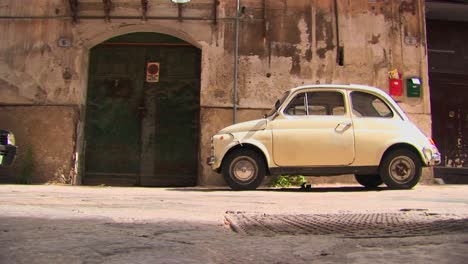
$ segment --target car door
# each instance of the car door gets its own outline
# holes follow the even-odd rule
[[[327,90],[319,91],[309,91],[297,93],[284,109],[282,113],[276,119],[271,122],[271,126],[273,138],[273,158],[275,163],[279,166],[291,167],[328,166],[338,166],[351,164],[354,159],[354,139],[352,123],[346,101],[347,96],[342,90]]]

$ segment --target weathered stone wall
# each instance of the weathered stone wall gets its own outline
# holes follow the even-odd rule
[[[167,19],[177,17],[178,7],[168,1],[149,1],[148,20],[139,19],[142,13],[140,0],[114,0],[109,22],[104,19],[102,0],[79,0],[77,23],[72,21],[69,0],[20,1],[5,0],[0,7],[0,30],[2,37],[0,44],[0,103],[14,108],[14,105],[75,105],[79,111],[85,111],[89,54],[90,48],[112,37],[133,32],[157,32],[176,36],[202,49],[200,174],[199,181],[200,185],[222,184],[222,179],[208,168],[204,162],[209,153],[209,138],[219,129],[232,123],[234,55],[236,0],[219,0],[217,24],[213,23],[213,0],[194,0],[182,8],[183,20]],[[426,133],[430,134],[430,113],[423,0],[349,0],[330,1],[326,0],[241,0],[238,93],[239,121],[257,118],[270,107],[277,97],[286,90],[297,85],[323,83],[354,83],[378,86],[388,92],[388,70],[398,69],[405,76],[419,76],[423,82],[422,99],[399,98],[401,104],[411,117]],[[61,144],[77,143],[76,151],[81,151],[83,134],[81,128],[84,121],[81,116],[69,126],[78,126],[78,132],[76,138],[60,137]],[[20,134],[22,128],[12,123],[1,123],[1,128],[14,129]],[[70,47],[59,47],[59,38],[71,41]],[[72,150],[69,155],[60,156],[64,164],[73,160]],[[64,116],[54,121],[63,125],[72,121]],[[46,172],[40,178],[45,179],[56,171],[58,167]],[[35,108],[24,108],[21,112],[35,114]],[[51,138],[55,137],[53,129],[45,132]],[[11,120],[15,120],[16,111],[11,111]],[[23,161],[20,156],[16,166],[21,166]]]
[[[76,126],[79,116],[77,107],[63,106],[6,106],[0,108],[0,122],[1,126],[9,129],[15,134],[17,147],[17,159],[12,167],[4,168],[0,168],[0,182],[5,183],[72,183],[75,178],[75,150]]]

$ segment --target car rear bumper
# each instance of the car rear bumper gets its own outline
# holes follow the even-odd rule
[[[435,166],[440,164],[441,162],[441,157],[440,153],[433,153],[429,162],[430,164],[430,166]]]
[[[437,149],[435,148],[424,148],[423,151],[424,155],[426,159],[426,165],[429,166],[435,166],[440,164],[441,162],[441,155]]]

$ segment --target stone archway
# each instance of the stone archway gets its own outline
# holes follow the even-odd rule
[[[97,31],[93,31],[91,35],[84,37],[83,43],[83,47],[89,50],[95,46],[111,38],[128,34],[138,32],[143,32],[161,34],[169,35],[180,39],[196,47],[201,49],[201,45],[194,38],[188,34],[182,31],[160,25],[150,24],[140,24],[138,25],[126,25],[128,26],[117,25]]]

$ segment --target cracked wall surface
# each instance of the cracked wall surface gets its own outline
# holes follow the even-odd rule
[[[60,168],[59,163],[77,162],[73,155],[83,149],[83,113],[86,108],[86,97],[90,48],[112,37],[134,32],[152,32],[168,34],[184,40],[201,49],[201,127],[199,185],[224,185],[221,177],[210,170],[204,162],[209,154],[209,139],[217,130],[233,123],[233,86],[236,1],[220,0],[216,10],[217,19],[215,24],[213,0],[194,0],[182,8],[182,20],[177,19],[178,7],[168,1],[150,1],[146,20],[142,20],[141,0],[114,0],[109,20],[105,20],[102,0],[79,0],[77,21],[73,22],[68,0],[23,1],[5,0],[0,3],[0,30],[2,37],[0,44],[0,104],[9,107],[8,115],[2,115],[0,127],[31,137],[45,133],[45,141],[72,145],[73,149],[60,157],[62,162],[49,163],[35,176],[38,182],[46,182]],[[326,83],[346,84],[352,83],[376,86],[388,92],[388,71],[396,69],[406,77],[421,77],[423,85],[422,97],[414,99],[405,97],[397,98],[400,104],[420,128],[429,134],[431,130],[424,14],[424,0],[336,0],[241,0],[239,54],[238,97],[239,121],[258,118],[271,107],[274,101],[286,90],[299,85]],[[47,106],[49,112],[38,118],[46,120],[48,125],[40,132],[35,130],[33,122],[5,122],[27,114],[36,115],[37,110]],[[47,128],[53,124],[47,121],[48,115],[58,114],[52,122],[65,124],[66,133],[61,134]],[[64,107],[72,110],[76,118],[60,117]],[[76,173],[77,164],[67,165],[68,173]],[[15,166],[22,167],[23,159],[20,155]],[[63,40],[70,44],[64,48],[58,44]],[[25,145],[21,140],[17,143],[22,149]]]

